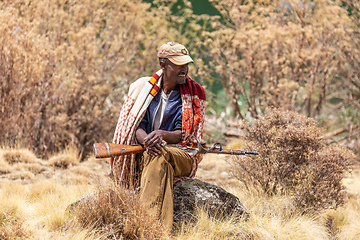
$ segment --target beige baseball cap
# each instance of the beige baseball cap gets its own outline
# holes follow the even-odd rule
[[[160,58],[166,58],[176,65],[183,65],[192,62],[194,62],[192,58],[190,57],[189,52],[184,46],[179,43],[175,42],[169,42],[167,43],[162,45],[159,49],[157,56]]]

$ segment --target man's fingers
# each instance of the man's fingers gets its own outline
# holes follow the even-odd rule
[[[154,147],[150,148],[149,148],[146,150],[149,155],[154,156],[158,155],[162,152],[160,150]]]
[[[162,139],[160,138],[155,137],[154,139],[154,137],[149,140],[145,141],[144,142],[144,146],[148,148],[150,148],[157,145],[158,144],[160,145],[162,143]]]
[[[152,132],[145,137],[144,140],[146,142],[160,141],[160,142],[162,141],[162,137],[160,133],[161,132],[155,131]]]
[[[156,144],[158,143],[156,142],[148,142],[144,143],[145,148],[153,148],[155,145]]]
[[[162,147],[161,144],[157,143],[153,146],[156,147],[159,151],[159,153]]]
[[[151,138],[150,140],[149,138],[149,142],[154,143],[161,142],[162,141],[160,136],[154,134]]]

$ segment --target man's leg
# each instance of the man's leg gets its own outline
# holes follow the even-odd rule
[[[184,151],[175,147],[170,147],[164,146],[160,155],[153,157],[144,152],[142,156],[139,160],[140,170],[140,185],[141,191],[140,198],[146,209],[150,209],[154,210],[156,214],[159,214],[160,219],[168,229],[172,229],[173,219],[173,181],[174,177],[189,176],[192,168],[193,161],[191,157]]]

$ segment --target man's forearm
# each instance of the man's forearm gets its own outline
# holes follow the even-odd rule
[[[142,128],[138,128],[136,131],[136,138],[141,145],[144,145],[144,140],[147,135],[147,134]]]
[[[168,143],[171,144],[175,144],[180,142],[181,140],[182,134],[182,130],[168,131],[162,130],[158,130],[163,132],[163,140]]]

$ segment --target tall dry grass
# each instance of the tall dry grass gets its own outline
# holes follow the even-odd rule
[[[108,238],[117,239],[169,239],[170,237],[168,230],[164,227],[156,217],[149,214],[146,211],[141,205],[139,199],[139,195],[132,191],[124,188],[119,188],[117,185],[107,186],[102,185],[96,192],[85,196],[79,201],[74,203],[68,208],[70,213],[74,218],[76,223],[82,228],[87,228],[100,233]]]

